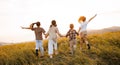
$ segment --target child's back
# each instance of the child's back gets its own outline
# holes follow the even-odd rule
[[[78,35],[78,34],[74,28],[74,25],[72,24],[70,24],[70,30],[67,32],[66,37],[70,36],[69,37],[70,50],[71,52],[69,53],[73,54],[76,47],[76,35]]]

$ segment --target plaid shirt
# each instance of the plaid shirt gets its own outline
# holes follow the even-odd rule
[[[73,29],[72,31],[71,29],[67,32],[66,37],[70,36],[69,37],[69,41],[74,40],[72,39],[76,39],[76,35],[80,35],[76,32],[77,31]]]

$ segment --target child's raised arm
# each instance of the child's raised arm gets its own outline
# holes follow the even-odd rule
[[[97,14],[96,14],[87,21],[89,22],[97,16]]]

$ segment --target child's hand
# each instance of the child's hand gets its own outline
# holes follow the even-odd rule
[[[25,28],[21,26],[22,29],[26,29]]]
[[[98,14],[95,14],[95,18],[97,15]]]
[[[60,35],[60,37],[67,37],[64,35]]]
[[[48,36],[48,34],[45,34],[45,38],[49,37]]]
[[[64,35],[60,36],[63,37],[67,37]]]
[[[45,37],[46,38],[47,38],[46,34]]]

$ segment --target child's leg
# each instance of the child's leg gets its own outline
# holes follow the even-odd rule
[[[82,50],[83,42],[84,44],[84,38],[83,40],[84,36],[83,32],[81,32],[80,35],[81,38],[80,43],[80,50]]]
[[[87,35],[85,33],[84,38],[84,40],[86,44],[88,47],[88,49],[90,49],[90,45],[87,39]]]
[[[36,51],[36,56],[38,56],[38,52],[39,46],[39,42],[40,41],[36,40],[36,49],[35,47]]]
[[[58,54],[57,47],[57,42],[54,42],[53,46],[54,45],[55,54]]]
[[[70,43],[70,51],[72,55],[73,53],[73,40],[72,40],[68,43]]]
[[[82,50],[82,48],[84,41],[82,37],[81,36],[80,46],[80,50]]]
[[[73,47],[74,52],[76,48],[76,40],[74,38]]]
[[[49,40],[48,45],[48,53],[50,57],[51,58],[52,58],[53,52],[53,43],[55,43],[51,40]]]
[[[44,56],[44,50],[42,42],[42,40],[39,40],[39,44],[41,53],[42,56]]]

